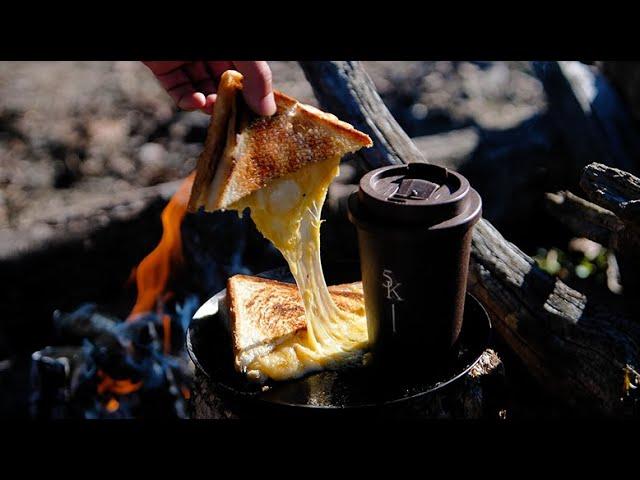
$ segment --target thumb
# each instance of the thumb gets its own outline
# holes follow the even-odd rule
[[[243,93],[245,100],[251,109],[256,113],[260,115],[267,116],[273,115],[276,111],[276,106],[272,88],[272,73],[267,63],[263,61],[233,61],[234,65],[244,78],[243,83]]]

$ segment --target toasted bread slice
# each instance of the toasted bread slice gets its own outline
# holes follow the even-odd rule
[[[253,276],[236,275],[228,279],[226,301],[232,338],[236,369],[241,372],[245,371],[247,366],[258,357],[270,353],[275,347],[306,328],[305,314],[302,300],[297,285]],[[364,300],[361,281],[355,283],[332,286],[328,288],[333,300],[340,309],[348,312],[364,314]]]
[[[259,117],[252,113],[241,96],[243,75],[230,69],[222,75],[204,149],[198,160],[195,179],[189,203],[189,210],[193,212],[202,206],[209,211],[229,208],[236,201],[266,186],[273,180],[298,170],[310,163],[337,157],[373,145],[369,136],[357,130],[347,123],[338,120],[335,116],[298,102],[294,99],[277,91],[274,92],[277,111],[272,117]]]

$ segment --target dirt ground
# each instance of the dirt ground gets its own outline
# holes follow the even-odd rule
[[[203,113],[179,112],[148,70],[138,62],[0,62],[0,229],[27,229],[68,206],[89,201],[97,195],[112,194],[184,177],[193,169],[205,135],[208,119]],[[528,62],[389,62],[364,62],[381,96],[405,130],[413,137],[442,133],[471,126],[495,129],[510,128],[544,108],[544,94],[539,82],[532,76]],[[310,87],[296,62],[270,62],[276,87],[306,103],[317,104]]]

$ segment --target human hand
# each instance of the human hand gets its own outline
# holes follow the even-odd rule
[[[216,98],[217,85],[223,72],[230,69],[238,70],[244,77],[243,84],[243,95],[248,106],[257,114],[267,116],[274,114],[276,110],[275,100],[272,91],[272,74],[267,62],[261,61],[142,61],[149,68],[176,103],[179,108],[190,111],[199,109],[211,115]]]

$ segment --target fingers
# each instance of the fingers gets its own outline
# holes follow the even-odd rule
[[[187,64],[184,68],[185,71],[197,91],[201,92],[205,95],[216,93],[216,88],[211,74],[205,63],[199,61]]]
[[[271,116],[277,111],[272,89],[272,74],[267,62],[261,61],[234,61],[233,63],[239,72],[244,76],[243,85],[243,93],[245,100],[251,109],[260,115]]]
[[[216,98],[217,82],[224,71],[234,68],[244,75],[244,82],[243,95],[250,108],[260,115],[273,115],[276,111],[276,106],[272,90],[272,73],[267,63],[263,61],[211,61],[207,62],[171,61],[144,61],[143,63],[153,72],[180,109],[193,110],[200,109],[207,113],[211,114]]]
[[[190,111],[206,108],[207,100],[203,93],[197,92],[190,86],[175,90],[169,91],[169,93],[176,103],[178,107],[183,110]]]
[[[189,111],[206,108],[212,105],[212,102],[207,100],[207,94],[214,94],[216,90],[212,79],[202,62],[168,61],[154,61],[152,62],[143,62],[156,76],[160,83],[175,102],[178,108]]]
[[[222,75],[226,70],[233,69],[234,67],[231,61],[207,61],[206,64],[211,74],[212,78],[219,80]]]
[[[203,106],[199,107],[204,113],[211,114],[213,113],[213,104],[215,103],[217,87],[217,80],[214,81],[214,77],[208,65],[204,62],[199,61],[188,64],[183,68],[191,80],[193,85],[197,91],[202,93],[205,97],[205,102]]]
[[[216,100],[217,96],[216,94],[211,94],[206,97],[206,103],[205,105],[202,109],[203,112],[209,114],[209,115],[213,114],[213,107]]]
[[[178,108],[189,111],[200,109],[206,107],[206,98],[204,94],[200,92],[196,92],[191,84],[187,84],[167,91],[175,102]]]
[[[189,62],[183,61],[142,61],[142,63],[150,69],[156,76],[167,73],[180,67]]]
[[[171,91],[173,89],[179,88],[185,85],[192,85],[191,79],[186,75],[185,71],[181,68],[177,68],[161,74],[156,74],[157,78],[161,84],[167,91]]]

